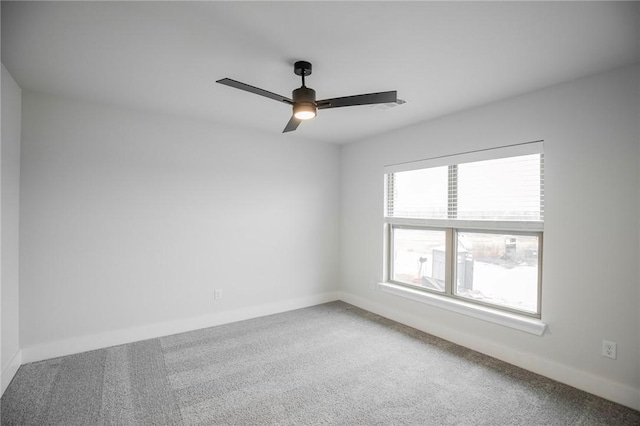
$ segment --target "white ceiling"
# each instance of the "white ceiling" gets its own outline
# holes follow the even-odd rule
[[[288,105],[214,83],[226,76],[286,96],[301,84],[291,65],[297,60],[309,60],[314,66],[306,85],[315,89],[319,99],[395,89],[406,104],[385,110],[369,106],[322,110],[316,119],[303,123],[296,132],[281,135],[285,138],[304,138],[336,143],[348,142],[443,115],[639,61],[639,2],[202,2],[2,2],[2,61],[22,88],[127,107],[193,117],[280,133],[292,114]]]

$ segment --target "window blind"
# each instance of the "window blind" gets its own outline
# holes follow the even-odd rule
[[[463,221],[499,221],[544,222],[544,157],[542,151],[542,142],[531,143],[464,154],[405,164],[385,167],[386,186],[385,217],[390,218],[427,219]]]

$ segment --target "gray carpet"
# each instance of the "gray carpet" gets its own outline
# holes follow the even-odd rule
[[[296,425],[332,424],[345,425],[640,425],[640,413],[537,375],[340,302],[326,304],[276,315],[24,365],[20,369],[1,400],[1,425],[163,425],[230,424],[252,425],[269,424]]]

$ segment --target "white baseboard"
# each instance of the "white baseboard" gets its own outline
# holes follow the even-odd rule
[[[22,348],[22,363],[34,362],[123,344],[160,337],[259,317],[307,307],[340,299],[338,292],[325,293],[245,308],[167,322],[152,324],[147,326],[135,327],[68,339]]]
[[[22,354],[21,350],[17,350],[10,360],[2,370],[0,377],[0,388],[1,386],[0,396],[4,393],[13,378],[17,372],[19,368],[22,363]]]
[[[460,332],[389,307],[349,293],[341,292],[340,299],[350,304],[436,336],[533,372],[590,393],[640,411],[640,389],[630,387],[554,361],[529,353],[516,351],[512,348],[501,345],[475,336]]]

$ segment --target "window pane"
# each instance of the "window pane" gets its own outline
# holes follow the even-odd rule
[[[519,220],[538,221],[542,220],[541,181],[541,167],[540,154],[467,163],[458,165],[457,186],[457,219],[500,220]]]
[[[480,233],[458,232],[458,248],[455,291],[458,296],[532,313],[538,313],[538,275],[539,271],[538,262],[539,236],[498,234],[494,233]]]
[[[448,168],[444,166],[396,173],[392,174],[392,192],[388,198],[387,215],[391,217],[418,218],[447,218],[448,186]]]
[[[419,229],[393,228],[393,280],[442,292],[445,290],[445,272],[446,266],[445,251],[446,235],[445,231],[439,231]]]

